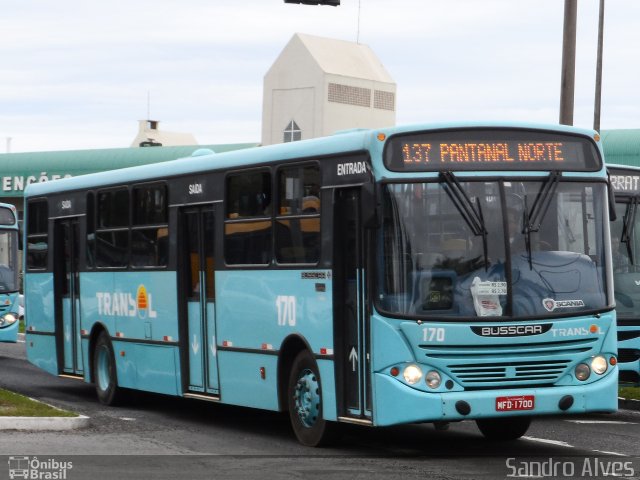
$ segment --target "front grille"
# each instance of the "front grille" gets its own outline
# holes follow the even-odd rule
[[[637,318],[631,319],[622,318],[618,317],[617,320],[617,325],[619,326],[632,327],[640,327],[640,319]]]
[[[618,356],[618,363],[625,363],[634,362],[640,359],[640,349],[619,349]]]
[[[633,339],[640,337],[640,330],[636,331],[618,331],[618,341],[623,341]]]
[[[522,344],[470,345],[437,346],[431,345],[418,345],[425,353],[427,363],[440,365],[450,376],[466,389],[493,388],[500,386],[547,386],[553,384],[566,374],[577,354],[589,354],[597,342],[597,337],[573,340]]]
[[[518,362],[483,364],[464,364],[460,365],[454,364],[448,366],[451,372],[462,383],[469,386],[480,383],[497,382],[504,384],[515,382],[520,383],[525,382],[529,384],[543,381],[547,383],[551,381],[555,381],[566,369],[571,362],[570,358],[565,360],[549,361]]]
[[[619,381],[622,383],[630,383],[638,385],[640,385],[640,374],[636,371],[620,371],[619,377]]]

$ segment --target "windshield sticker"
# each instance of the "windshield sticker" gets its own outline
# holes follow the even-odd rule
[[[557,301],[551,298],[547,298],[542,300],[543,306],[547,311],[552,312],[559,308],[576,308],[585,307],[584,301],[580,300],[563,300]]]
[[[475,311],[478,316],[502,316],[502,307],[499,300],[499,295],[506,295],[506,282],[504,285],[504,294],[500,293],[494,293],[494,291],[502,291],[502,285],[505,282],[491,282],[487,281],[483,282],[479,277],[475,277],[470,288],[472,294]],[[490,284],[495,284],[499,286],[491,289]]]
[[[474,278],[474,284],[476,289],[476,293],[480,295],[507,295],[507,282],[480,281],[476,284]]]

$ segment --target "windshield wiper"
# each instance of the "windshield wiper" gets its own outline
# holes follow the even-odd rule
[[[475,236],[481,236],[483,243],[483,250],[485,271],[488,267],[488,261],[487,232],[480,202],[476,196],[477,211],[471,200],[458,180],[451,171],[440,172],[440,178],[446,185],[445,191]]]
[[[626,244],[627,251],[630,263],[635,266],[635,264],[632,241],[634,234],[636,213],[639,199],[637,197],[633,197],[628,205],[625,213],[623,227],[620,242]]]
[[[531,235],[532,232],[538,232],[559,184],[561,173],[558,171],[552,171],[542,185],[530,210],[528,208],[525,195],[524,216],[524,232],[526,236],[525,242],[530,268],[532,268]]]

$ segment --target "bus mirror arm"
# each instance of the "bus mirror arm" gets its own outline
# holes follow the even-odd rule
[[[609,214],[609,218],[611,222],[616,220],[617,216],[615,208],[615,194],[611,180],[609,171],[607,173],[607,186],[608,194]]]

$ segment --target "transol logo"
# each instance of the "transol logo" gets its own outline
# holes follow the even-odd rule
[[[153,309],[152,296],[143,284],[138,286],[135,296],[130,293],[122,292],[96,292],[96,296],[98,305],[98,314],[106,316],[114,316],[137,317],[141,319],[152,318],[157,318],[157,312]]]

